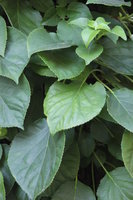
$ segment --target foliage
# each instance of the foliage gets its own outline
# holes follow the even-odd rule
[[[133,10],[130,1],[120,0],[88,0],[84,1],[80,0],[59,0],[55,1],[51,0],[26,0],[22,1],[18,0],[0,0],[0,200],[105,200],[133,200],[133,78]]]

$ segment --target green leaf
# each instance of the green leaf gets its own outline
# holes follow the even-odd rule
[[[102,44],[104,48],[104,52],[103,53],[100,57],[101,61],[109,68],[118,73],[123,74],[129,75],[133,75],[133,59],[132,55],[133,49],[133,42],[130,40],[129,40],[126,42],[121,40],[117,42],[117,45],[113,43],[113,42],[108,39],[105,40],[100,43]]]
[[[98,57],[100,56],[103,51],[103,47],[99,44],[94,43],[93,45],[93,42],[91,46],[90,44],[88,48],[87,48],[83,46],[79,46],[76,50],[77,55],[83,59],[85,60],[86,65],[88,65],[94,60]]]
[[[74,82],[70,84],[67,85],[62,83],[57,82],[51,86],[48,92],[44,102],[44,112],[45,114],[48,118],[48,124],[50,128],[51,133],[54,134],[59,131],[62,130],[71,128],[85,123],[89,121],[99,114],[101,110],[105,103],[106,96],[106,92],[103,86],[99,83],[98,82],[93,85],[89,85],[85,83]]]
[[[112,139],[112,140],[108,145],[108,149],[112,156],[113,156],[117,159],[121,161],[122,161],[122,157],[121,146],[120,145],[116,140]]]
[[[23,129],[23,125],[26,113],[29,105],[30,99],[30,89],[29,84],[27,80],[24,76],[22,76],[18,85],[17,85],[12,81],[6,78],[0,77],[0,115],[3,117],[0,117],[0,127],[18,127]]]
[[[43,61],[49,68],[58,78],[58,80],[69,79],[73,78],[79,75],[85,68],[85,64],[83,60],[77,56],[74,49],[73,48],[69,48],[67,49],[52,51],[44,52],[39,54],[40,57]]]
[[[112,33],[120,37],[124,40],[127,40],[127,37],[123,28],[119,26],[115,26],[112,30],[111,33]]]
[[[65,41],[63,42],[69,43],[72,45],[70,46],[77,45],[75,46],[81,45],[83,44],[82,37],[81,38],[81,33],[82,29],[72,24],[68,24],[67,22],[63,21],[62,21],[58,24],[57,29],[57,34],[60,40]]]
[[[5,53],[7,38],[7,32],[6,23],[4,19],[0,16],[0,28],[1,26],[0,31],[0,56],[3,56],[4,58]]]
[[[125,134],[124,132],[121,145],[122,151],[122,156],[124,163],[125,166],[131,176],[133,177],[133,133],[131,133],[127,131],[125,131]]]
[[[3,153],[1,143],[0,145],[0,161],[2,156]]]
[[[0,174],[0,200],[6,200],[5,190],[4,185],[3,177],[1,171]]]
[[[110,31],[110,27],[108,26],[109,22],[106,22],[104,18],[102,17],[98,17],[95,21],[93,20],[89,20],[88,26],[96,30],[101,30]]]
[[[128,173],[124,167],[121,167],[117,168],[111,172],[102,179],[97,192],[98,200],[110,200],[114,199],[121,200],[129,200],[133,199],[133,180]]]
[[[2,6],[6,13],[10,22],[13,27],[17,28],[27,34],[28,34],[33,30],[36,28],[41,26],[42,17],[41,16],[39,12],[33,9],[30,5],[28,1],[24,0],[25,1],[17,0],[1,0],[0,3],[1,7]]]
[[[53,180],[59,168],[61,161],[64,149],[65,141],[65,136],[63,133],[57,134],[57,135],[53,137],[51,136],[45,119],[44,119],[37,121],[32,124],[25,129],[25,131],[16,136],[12,143],[10,151],[9,150],[8,164],[11,171],[16,180],[21,187],[28,195],[33,200],[49,186]]]
[[[41,12],[44,12],[55,4],[53,2],[52,0],[44,0],[46,1],[42,0],[37,1],[35,0],[30,0],[31,5],[37,10]]]
[[[99,34],[100,30],[94,30],[88,27],[84,29],[81,34],[82,36],[82,38],[86,47],[88,48],[89,44],[93,41],[95,37]]]
[[[131,6],[131,3],[129,2],[125,2],[125,0],[109,0],[111,1],[107,0],[87,0],[87,4],[100,4],[108,6],[112,6],[119,7],[124,5],[125,6]]]
[[[19,78],[27,64],[28,64],[29,59],[28,58],[27,48],[26,43],[26,36],[22,33],[16,29],[11,27],[9,28],[8,29],[8,37],[7,46],[4,58],[0,57],[0,75],[3,76],[4,76],[13,80],[17,83],[19,82]]]
[[[31,69],[37,74],[41,76],[54,77],[56,77],[56,75],[46,66],[37,65],[31,64]]]
[[[4,180],[4,182],[6,193],[7,194],[10,192],[15,182],[15,180],[11,174],[11,173],[8,166],[7,160],[8,158],[9,146],[5,144],[2,145],[3,149],[3,153],[2,158],[0,162],[0,171],[2,172]]]
[[[76,186],[75,187],[75,182],[70,181],[68,182],[67,182],[62,185],[61,186],[56,192],[53,197],[52,200],[68,200],[72,199],[79,200],[84,200],[82,199],[86,200],[88,199],[89,200],[96,200],[96,199],[90,187],[89,187],[78,181]]]
[[[39,29],[36,29],[30,33],[28,37],[27,42],[28,53],[29,57],[33,54],[38,52],[52,50],[61,49],[66,48],[71,46],[71,44],[63,42],[64,41],[60,41],[57,35],[58,34],[52,33],[48,33],[45,29],[41,28],[37,28]]]
[[[88,7],[84,4],[80,2],[71,2],[68,7],[67,16],[68,16],[70,21],[81,17],[85,18],[92,19],[92,16],[90,11]]]
[[[128,130],[132,132],[133,132],[133,114],[132,116],[133,110],[133,90],[131,90],[127,88],[122,88],[114,91],[113,94],[110,94],[108,99],[107,100],[107,108],[109,113],[116,122]]]
[[[80,161],[80,156],[79,149],[77,143],[73,142],[72,144],[66,152],[64,153],[61,165],[57,174],[56,175],[54,180],[50,186],[46,191],[44,194],[47,196],[53,196],[53,195],[58,188],[64,183],[67,181],[71,181],[75,180],[76,177],[78,173]]]
[[[86,18],[81,17],[76,19],[75,19],[69,22],[69,24],[71,24],[81,27],[79,28],[84,28],[88,26],[89,20],[90,19]]]

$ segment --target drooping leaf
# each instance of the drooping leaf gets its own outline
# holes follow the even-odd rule
[[[62,41],[60,41],[57,35],[58,34],[52,33],[48,33],[45,29],[41,28],[37,28],[39,29],[36,29],[29,34],[27,41],[28,53],[29,57],[33,54],[38,52],[52,50],[61,49],[66,48],[72,46],[68,43],[66,43]]]
[[[123,136],[121,145],[122,151],[122,156],[124,164],[130,175],[133,177],[133,134],[127,131],[126,130]]]
[[[126,6],[131,6],[130,0],[129,2],[125,2],[125,0],[109,0],[111,1],[105,0],[87,0],[87,4],[100,4],[104,5],[111,6],[119,7],[123,5]]]
[[[41,17],[40,13],[32,8],[27,0],[22,1],[20,0],[15,0],[17,1],[11,0],[1,0],[0,3],[1,7],[2,6],[6,13],[10,22],[13,27],[17,28],[27,34],[28,34],[33,30],[36,28],[41,26],[42,17]]]
[[[132,132],[133,132],[133,114],[132,116],[133,110],[133,106],[132,108],[133,102],[133,91],[127,88],[120,88],[122,89],[118,89],[114,90],[113,94],[110,94],[108,99],[107,100],[107,108],[109,113],[115,121],[128,130]]]
[[[13,80],[17,83],[19,82],[19,78],[27,64],[29,60],[28,57],[26,42],[26,36],[22,33],[16,29],[11,27],[9,28],[8,29],[8,37],[7,46],[4,58],[2,57],[0,57],[0,75],[3,76],[7,77]]]
[[[0,173],[0,200],[6,200],[5,190],[4,186],[4,182],[3,177],[1,171]]]
[[[73,181],[74,182],[71,181],[67,182],[62,185],[61,186],[56,192],[53,196],[52,200],[63,200],[61,199],[68,200],[72,199],[79,200],[84,200],[82,199],[87,200],[87,199],[90,200],[96,200],[96,199],[90,187],[89,187],[78,181],[77,184]]]
[[[77,55],[83,59],[85,60],[86,64],[87,65],[88,65],[94,60],[98,57],[100,56],[103,51],[103,47],[100,45],[95,43],[95,44],[90,45],[87,49],[85,46],[79,46],[76,50]]]
[[[5,53],[7,38],[7,32],[6,23],[4,19],[0,16],[0,56],[3,56],[4,58]]]
[[[0,117],[0,127],[16,127],[23,128],[23,125],[26,113],[29,105],[30,99],[30,89],[29,84],[27,80],[24,76],[22,76],[18,85],[17,85],[12,81],[6,78],[2,77],[0,77],[0,115],[3,117]]]
[[[124,40],[127,40],[127,37],[123,28],[119,26],[115,26],[112,30],[111,33],[112,33],[120,37]]]
[[[58,80],[69,79],[73,78],[79,75],[85,68],[85,64],[83,60],[77,56],[74,49],[73,48],[70,48],[66,49],[53,51],[49,51],[41,53],[39,55],[44,62],[49,68],[58,78]]]
[[[124,167],[121,167],[117,168],[111,172],[110,171],[109,176],[107,175],[102,179],[97,192],[98,200],[110,200],[114,199],[121,200],[129,200],[133,198],[133,192],[132,194],[133,186],[133,180],[128,173]]]
[[[100,57],[101,61],[103,61],[105,65],[106,65],[111,69],[116,72],[121,74],[132,75],[133,75],[133,59],[132,55],[133,47],[133,41],[129,40],[126,42],[121,40],[116,43],[118,44],[115,44],[111,41],[107,39],[106,39],[100,44],[102,44],[104,48],[104,52],[103,53]]]
[[[11,148],[9,152],[8,162],[11,172],[20,186],[28,195],[31,199],[34,199],[41,193],[50,185],[54,178],[59,168],[61,161],[64,149],[65,142],[65,138],[63,133],[57,134],[57,135],[53,137],[51,136],[45,119],[44,119],[37,121],[32,124],[23,132],[16,136],[11,146]]]
[[[68,85],[61,83],[56,82],[56,83],[51,86],[48,92],[44,102],[44,112],[48,118],[48,124],[50,128],[51,133],[54,134],[59,131],[62,130],[71,128],[87,122],[94,118],[97,114],[98,115],[104,105],[106,96],[106,93],[104,87],[99,83],[98,82],[93,85],[82,84],[78,82],[74,82]]]

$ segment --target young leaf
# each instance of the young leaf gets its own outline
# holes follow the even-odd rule
[[[17,0],[1,0],[0,3],[0,4],[3,8],[5,11],[10,22],[13,27],[17,28],[27,34],[28,34],[33,30],[36,28],[41,26],[42,17],[41,16],[39,12],[35,10],[30,6],[29,2],[24,0],[25,1]]]
[[[4,19],[0,16],[0,56],[3,56],[4,58],[5,53],[7,38],[7,32],[6,23]]]
[[[25,35],[21,32],[14,28],[10,28],[12,27],[8,28],[8,37],[7,46],[4,58],[0,57],[0,75],[3,76],[4,76],[13,80],[17,83],[19,82],[19,78],[27,64],[28,64],[29,59],[28,58],[27,48],[26,43],[27,40]]]
[[[66,49],[53,51],[45,52],[39,54],[40,57],[43,61],[49,68],[58,78],[58,80],[69,79],[73,78],[81,74],[81,73],[85,68],[85,63],[82,59],[77,56],[74,49],[73,48],[70,48]]]
[[[67,182],[62,185],[61,186],[56,192],[53,196],[52,200],[68,200],[72,199],[79,200],[84,200],[82,199],[87,200],[88,199],[92,200],[96,200],[96,199],[93,192],[92,192],[91,188],[78,181],[76,186],[74,181],[72,182],[73,181],[69,182],[71,181]]]
[[[61,42],[57,36],[57,34],[53,33],[48,33],[45,29],[41,28],[37,28],[39,29],[36,29],[30,33],[28,37],[27,42],[28,53],[29,57],[33,54],[38,52],[52,50],[61,49],[66,48],[71,46],[71,44],[70,43],[66,43],[62,41]]]
[[[122,38],[123,40],[127,40],[127,36],[126,36],[125,32],[122,27],[118,26],[116,26],[112,29],[111,33],[112,33]]]
[[[113,42],[108,39],[106,39],[100,43],[104,46],[104,51],[100,57],[100,58],[103,62],[106,65],[111,69],[116,72],[121,74],[132,75],[133,75],[133,59],[132,55],[133,49],[133,42],[130,40],[129,40],[126,42],[121,40],[117,42],[117,45],[113,43]]]
[[[0,174],[0,200],[6,200],[6,197],[5,190],[3,177],[1,171]]]
[[[82,36],[82,38],[86,47],[88,48],[89,45],[94,39],[98,34],[100,31],[101,30],[94,30],[88,27],[84,29],[81,34]]]
[[[125,166],[131,176],[133,177],[133,133],[131,133],[127,131],[126,130],[123,136],[121,145],[122,151],[122,156],[124,163]]]
[[[107,100],[107,108],[109,113],[115,121],[128,130],[132,132],[133,132],[133,114],[132,116],[133,110],[133,90],[131,90],[127,88],[122,88],[114,91],[113,94],[110,94],[108,99]]]
[[[12,81],[6,78],[2,77],[0,77],[0,115],[3,117],[0,117],[0,127],[16,127],[23,128],[23,125],[26,113],[29,105],[30,99],[30,88],[29,84],[27,80],[24,76],[22,76],[18,85],[17,85]]]
[[[48,124],[50,128],[51,133],[54,134],[59,131],[62,130],[71,128],[85,123],[89,121],[99,114],[105,103],[106,96],[106,92],[103,86],[99,83],[98,82],[93,85],[89,85],[78,82],[74,82],[68,85],[61,83],[57,82],[51,86],[44,101],[44,112],[45,114],[48,118]]]
[[[124,167],[120,167],[118,168],[117,168],[111,172],[102,179],[97,192],[98,200],[110,200],[114,199],[121,200],[129,200],[133,198],[133,191],[132,193],[133,187],[133,180],[128,173]]]
[[[129,1],[130,2],[125,2],[125,0],[87,0],[87,4],[100,4],[110,6],[120,7],[121,6],[131,6],[131,2]]]
[[[43,119],[35,122],[26,128],[24,132],[22,132],[16,136],[12,143],[10,151],[9,150],[8,164],[11,171],[16,180],[23,190],[27,193],[30,198],[35,200],[37,196],[41,193],[50,185],[54,178],[59,168],[64,150],[65,140],[65,135],[62,133],[57,134],[53,137],[51,136],[45,119]]]
[[[91,43],[93,44],[91,45],[87,48],[83,46],[79,46],[76,50],[77,55],[83,59],[85,60],[86,65],[88,65],[94,60],[98,57],[100,56],[103,51],[103,47],[99,44],[93,43],[95,44]]]

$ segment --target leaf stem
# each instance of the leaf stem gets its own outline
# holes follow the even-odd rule
[[[92,178],[92,182],[94,194],[96,194],[95,180],[94,169],[94,162],[92,160],[91,166]]]

